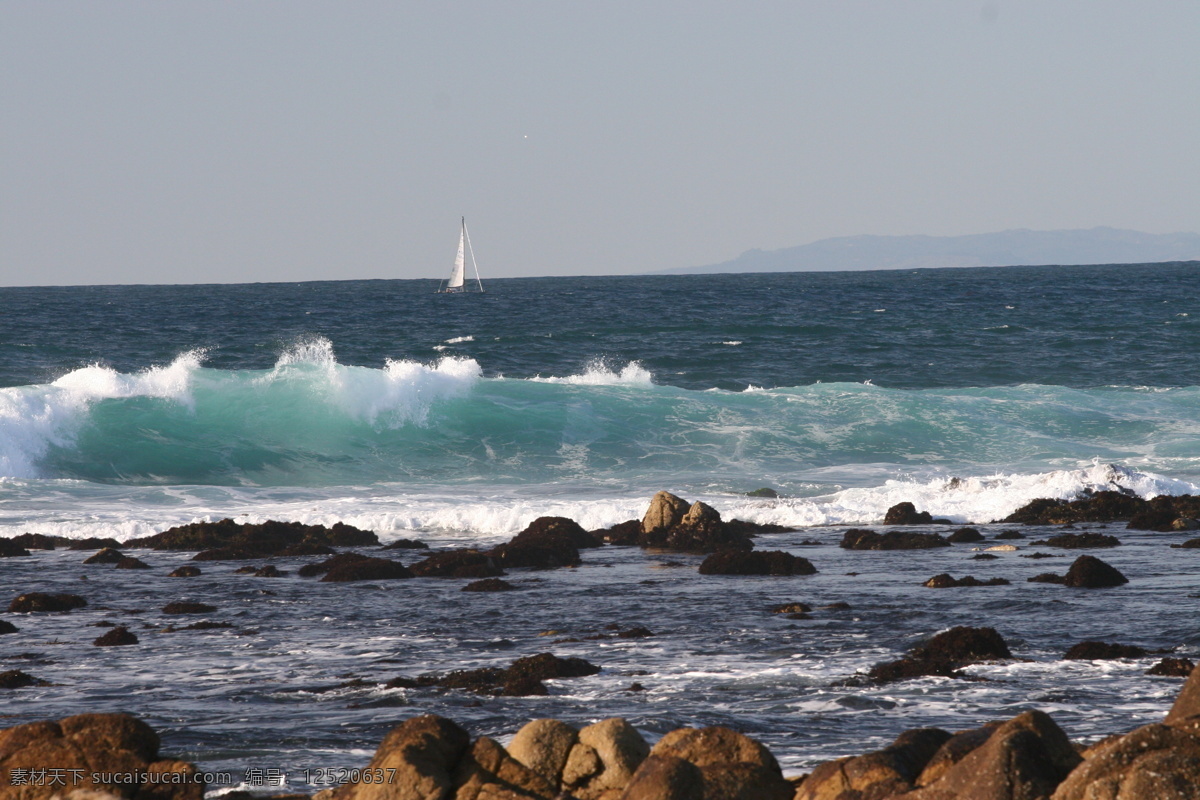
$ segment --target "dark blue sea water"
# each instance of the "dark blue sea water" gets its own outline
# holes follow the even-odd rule
[[[795,769],[879,744],[915,723],[962,727],[1042,697],[1086,738],[1155,717],[1175,688],[1140,674],[1146,665],[1057,661],[1069,643],[1097,635],[1195,654],[1193,572],[1159,534],[1138,534],[1106,559],[1138,576],[1128,588],[1087,595],[1023,581],[1047,566],[1012,553],[982,569],[962,547],[934,554],[848,554],[835,546],[845,525],[878,525],[889,506],[904,499],[954,522],[990,523],[1035,497],[1072,497],[1084,489],[1119,488],[1146,496],[1200,490],[1200,264],[896,271],[892,272],[495,280],[483,295],[434,295],[435,281],[0,289],[0,536],[32,532],[125,539],[200,519],[335,521],[444,546],[501,542],[542,514],[570,516],[592,529],[639,517],[657,489],[708,502],[726,516],[813,528],[763,544],[808,555],[821,572],[807,579],[700,579],[689,556],[670,568],[636,550],[589,553],[582,569],[527,577],[523,598],[460,595],[459,587],[428,579],[349,589],[290,578],[264,588],[221,567],[185,591],[227,598],[221,613],[253,633],[166,634],[153,609],[184,591],[175,580],[144,581],[130,597],[128,575],[88,568],[95,609],[35,622],[0,640],[1,670],[20,665],[57,684],[16,694],[11,713],[28,720],[85,710],[133,710],[167,731],[166,741],[208,767],[263,760],[292,768],[320,759],[360,767],[389,724],[431,709],[503,737],[528,717],[559,716],[580,722],[620,713],[661,734],[671,725],[741,721]],[[547,628],[585,634],[604,623],[647,624],[657,639],[554,647],[605,665],[602,676],[555,687],[551,698],[496,701],[369,690],[320,691],[352,675],[370,679],[502,662],[548,648]],[[833,683],[949,624],[987,624],[1000,628],[1031,662],[991,668],[989,685],[931,679],[900,687],[850,691]],[[0,561],[0,582],[11,591],[78,588],[80,554],[60,552]],[[89,623],[131,612],[145,631],[141,648],[91,648]],[[786,623],[764,612],[772,600],[851,601],[854,612]],[[1012,577],[1013,587],[935,592],[919,585],[938,571]],[[157,576],[186,556],[148,554]],[[763,485],[782,492],[777,500],[745,496]],[[653,688],[645,695],[622,692],[635,679]]]

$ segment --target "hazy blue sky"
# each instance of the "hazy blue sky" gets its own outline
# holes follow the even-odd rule
[[[445,276],[450,268],[460,215],[466,215],[484,278],[640,272],[723,261],[753,247],[772,249],[853,233],[962,235],[1013,228],[1057,229],[1108,225],[1160,233],[1200,229],[1200,2],[1154,1],[905,2],[898,0],[706,2],[507,0],[500,2],[122,2],[2,0],[0,18],[0,284],[173,283]]]

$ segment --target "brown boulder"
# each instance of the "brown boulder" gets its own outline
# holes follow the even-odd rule
[[[1192,671],[1163,722],[1167,725],[1189,727],[1200,730],[1200,667]]]
[[[623,718],[611,718],[580,729],[578,743],[572,748],[563,771],[563,788],[581,800],[607,800],[628,785],[633,775],[649,754],[650,748],[637,730]]]
[[[1105,741],[1093,748],[1085,761],[1070,773],[1053,794],[1053,800],[1200,800],[1200,739],[1189,733],[1163,724],[1152,724],[1137,729],[1126,735]]]
[[[845,796],[856,797],[883,798],[911,790],[925,766],[944,743],[950,738],[950,734],[938,728],[908,730],[886,748],[860,756],[840,759],[819,765],[801,785],[795,795],[796,800],[831,800]]]
[[[993,722],[978,728],[956,733],[943,743],[928,761],[915,781],[916,786],[921,787],[935,782],[964,757],[986,742],[1001,722]]]
[[[490,737],[480,737],[469,748],[460,761],[454,774],[455,800],[493,800],[526,798],[540,800],[555,800],[558,794],[557,786],[552,785],[545,777],[530,769],[514,758],[500,745]]]
[[[713,726],[700,729],[686,727],[673,730],[662,737],[651,750],[651,754],[672,756],[682,758],[698,766],[727,763],[753,763],[779,772],[779,765],[774,757],[765,746],[751,738],[725,727]]]
[[[457,765],[468,748],[469,736],[466,731],[450,720],[434,715],[426,715],[406,720],[386,735],[362,775],[370,778],[377,774],[387,774],[391,780],[383,783],[350,782],[337,788],[332,796],[336,800],[445,800],[453,796],[455,784],[453,778]]]
[[[555,719],[540,719],[529,722],[520,729],[508,745],[508,753],[519,762],[545,779],[557,789],[561,784],[563,771],[571,751],[578,741],[578,731],[569,725]]]
[[[664,755],[652,755],[644,760],[630,780],[623,793],[619,795],[619,800],[700,800],[707,797],[704,778],[700,769],[683,759]]]
[[[668,529],[680,523],[685,515],[690,509],[690,504],[685,500],[665,491],[660,491],[654,495],[641,523],[641,533],[649,534]]]

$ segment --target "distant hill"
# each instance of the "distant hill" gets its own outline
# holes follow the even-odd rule
[[[836,271],[991,266],[1141,263],[1200,260],[1200,233],[1153,234],[1102,227],[1085,230],[1036,231],[1021,229],[995,233],[945,237],[922,236],[879,236],[867,235],[824,239],[810,244],[770,251],[752,249],[729,261],[706,266],[678,268],[662,271],[667,274],[699,274],[799,271]]]

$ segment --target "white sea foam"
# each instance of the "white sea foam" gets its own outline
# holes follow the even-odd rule
[[[652,374],[636,361],[630,362],[618,371],[602,361],[598,360],[589,363],[582,374],[563,377],[536,377],[529,380],[537,382],[588,386],[617,385],[652,386]]]
[[[453,337],[445,340],[445,344],[456,344],[466,342],[471,342],[475,341],[475,337],[471,335]]]

